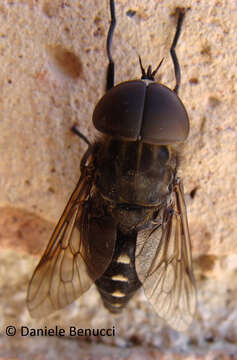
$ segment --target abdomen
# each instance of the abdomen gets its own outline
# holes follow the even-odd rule
[[[141,284],[137,276],[135,266],[136,233],[132,234],[126,235],[117,230],[117,238],[115,250],[110,266],[108,267],[106,271],[95,283],[100,293],[105,306],[107,307],[110,312],[116,313],[120,312],[134,294],[136,290],[140,288]]]

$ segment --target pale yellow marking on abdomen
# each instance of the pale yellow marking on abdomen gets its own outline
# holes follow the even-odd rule
[[[120,274],[116,275],[114,275],[110,278],[113,280],[118,281],[128,282],[128,278],[127,278],[123,275],[118,275]]]
[[[118,307],[117,308],[121,307],[121,304],[117,303],[112,303],[114,304],[110,304],[114,307]]]
[[[112,296],[119,297],[123,297],[126,295],[118,290],[117,290],[112,293],[111,294]]]
[[[119,263],[130,264],[130,259],[128,255],[126,254],[122,254],[118,257],[117,262]]]

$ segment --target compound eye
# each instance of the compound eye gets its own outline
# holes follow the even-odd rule
[[[178,142],[182,142],[187,138],[189,131],[189,119],[185,108],[176,93],[165,86],[157,83],[151,83],[147,88],[144,110],[143,117],[143,122],[141,130],[141,136],[144,142],[155,144],[170,144]]]
[[[111,89],[100,99],[95,108],[92,118],[95,128],[103,133],[119,138],[127,139],[131,141],[135,141],[140,137],[140,133],[143,117],[143,112],[146,89],[146,84],[140,80],[134,81],[127,81],[116,86]]]

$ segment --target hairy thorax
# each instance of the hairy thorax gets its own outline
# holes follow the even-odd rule
[[[154,212],[157,212],[161,205],[166,199],[171,190],[170,186],[173,180],[176,166],[176,158],[166,146],[154,145],[136,141],[136,142],[114,139],[108,137],[107,141],[97,144],[95,151],[95,160],[96,176],[95,183],[97,190],[106,202],[108,211],[117,222],[122,226],[122,231],[134,229],[138,230],[147,224],[154,216]]]

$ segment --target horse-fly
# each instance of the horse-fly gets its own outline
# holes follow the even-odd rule
[[[93,115],[93,124],[102,134],[98,141],[92,144],[74,127],[73,131],[87,142],[88,148],[81,161],[81,177],[57,225],[46,249],[34,273],[30,283],[27,300],[29,311],[33,317],[45,316],[71,303],[86,291],[95,283],[107,308],[114,313],[120,312],[138,288],[143,287],[146,296],[158,315],[176,330],[185,330],[190,324],[195,313],[196,301],[195,285],[192,270],[191,248],[185,204],[181,180],[177,176],[177,151],[179,144],[184,142],[189,132],[189,119],[184,106],[177,95],[181,78],[179,65],[175,50],[182,26],[185,12],[180,8],[175,36],[170,50],[176,77],[176,87],[172,90],[162,84],[155,82],[154,78],[162,62],[153,72],[150,65],[146,71],[139,57],[142,79],[124,82],[114,86],[114,64],[111,53],[111,43],[116,21],[114,1],[110,0],[111,22],[107,39],[108,63],[106,93],[96,105]]]

